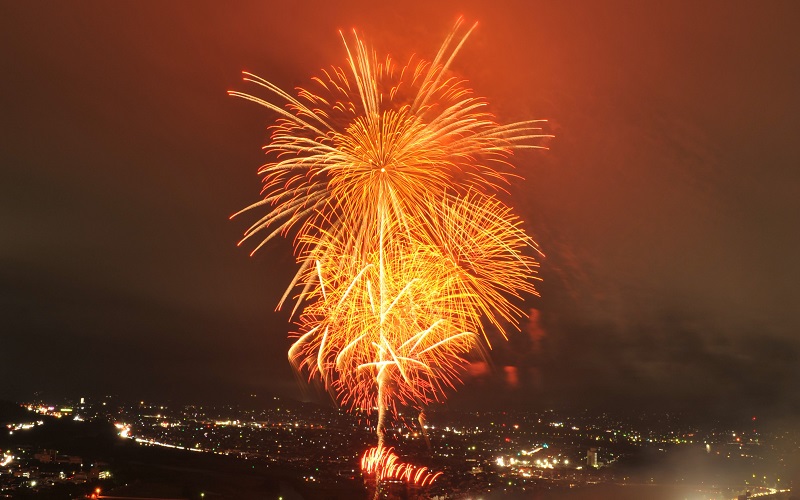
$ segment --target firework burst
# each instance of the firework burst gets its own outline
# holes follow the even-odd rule
[[[318,377],[334,390],[343,404],[370,412],[375,408],[391,408],[394,412],[396,405],[420,408],[433,401],[442,400],[447,389],[453,388],[466,361],[465,356],[478,346],[480,322],[477,297],[461,291],[457,282],[459,277],[454,268],[441,264],[440,255],[420,245],[403,247],[396,243],[388,246],[390,251],[367,256],[365,265],[353,276],[338,265],[319,266],[319,288],[299,318],[300,332],[289,354],[296,367]],[[375,390],[376,380],[384,380],[387,390],[380,396]],[[341,252],[330,251],[325,255],[341,260]]]
[[[526,121],[500,126],[486,109],[487,101],[473,94],[464,81],[449,75],[449,66],[474,26],[455,44],[460,20],[431,63],[421,60],[399,67],[388,57],[382,60],[354,33],[353,49],[344,41],[348,56],[346,68],[332,67],[313,79],[310,89],[298,89],[297,99],[269,82],[248,72],[243,78],[286,102],[285,108],[257,96],[234,91],[228,93],[257,103],[281,115],[271,129],[271,141],[264,148],[271,158],[261,169],[264,198],[242,211],[268,206],[271,210],[251,226],[242,241],[261,238],[253,253],[274,237],[296,228],[298,237],[321,244],[328,239],[346,243],[356,269],[362,265],[358,257],[376,251],[378,228],[387,223],[407,230],[409,216],[424,217],[446,192],[458,196],[471,189],[483,193],[494,192],[507,183],[506,160],[512,149],[540,147],[530,141],[541,136],[540,121]],[[312,268],[323,252],[312,246],[300,245],[301,267],[280,303],[284,302],[294,285],[302,284],[298,305],[311,288],[299,280],[304,271]],[[326,238],[318,238],[320,227],[325,228]]]
[[[458,383],[469,358],[488,343],[487,324],[505,335],[508,325],[516,327],[522,311],[512,302],[525,294],[537,294],[533,282],[538,264],[527,250],[539,251],[509,207],[498,199],[510,176],[508,158],[514,149],[542,147],[531,143],[542,136],[539,120],[500,125],[487,110],[487,100],[476,96],[465,81],[452,76],[450,65],[475,26],[464,31],[460,20],[431,63],[413,59],[403,66],[379,56],[354,33],[350,44],[343,35],[347,65],[326,69],[295,97],[250,72],[244,78],[284,104],[233,90],[228,94],[258,103],[280,116],[270,128],[270,141],[264,148],[270,160],[258,171],[263,177],[263,199],[239,213],[265,208],[269,210],[247,230],[241,242],[256,240],[255,252],[275,236],[293,233],[299,268],[279,303],[278,308],[295,292],[298,331],[288,356],[297,369],[321,380],[343,405],[378,412],[378,445],[363,457],[376,477],[412,476],[413,466],[396,467],[396,456],[384,445],[386,416],[401,407],[423,408],[429,403],[442,400]]]

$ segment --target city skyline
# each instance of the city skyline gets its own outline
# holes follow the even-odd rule
[[[0,441],[5,447],[0,464],[0,492],[50,491],[54,498],[75,498],[74,493],[99,490],[135,498],[156,491],[168,498],[203,498],[203,492],[218,498],[263,498],[279,491],[278,497],[299,493],[305,498],[368,498],[375,480],[357,465],[365,444],[371,442],[374,425],[342,409],[275,398],[249,405],[165,404],[144,401],[128,402],[108,397],[81,401],[32,400],[18,404],[0,403]],[[404,449],[399,458],[411,457],[420,465],[436,470],[433,485],[391,481],[381,498],[471,498],[477,493],[489,498],[633,498],[674,499],[791,498],[798,472],[797,455],[798,429],[747,417],[726,423],[710,419],[689,420],[667,413],[617,415],[584,411],[432,411],[424,427],[397,422],[388,429],[394,450]],[[169,481],[157,473],[166,467],[171,471]],[[182,473],[174,477],[176,462]]]
[[[272,310],[296,269],[289,242],[277,240],[252,259],[235,245],[247,223],[227,218],[258,194],[256,169],[264,162],[261,147],[274,116],[226,96],[245,67],[289,89],[303,84],[329,62],[344,62],[336,31],[358,27],[369,42],[403,62],[414,52],[426,58],[459,14],[480,24],[454,66],[481,95],[490,96],[494,111],[504,122],[533,117],[549,119],[549,152],[515,154],[516,171],[527,181],[510,189],[526,227],[543,249],[541,296],[521,303],[530,316],[507,343],[493,343],[492,366],[474,365],[466,390],[454,394],[449,405],[530,408],[569,406],[659,407],[701,412],[762,412],[795,416],[800,412],[800,320],[793,314],[800,268],[794,258],[800,248],[796,219],[800,209],[798,132],[800,68],[795,5],[787,2],[765,5],[680,2],[657,6],[627,2],[558,4],[511,2],[496,8],[481,2],[430,4],[417,1],[385,9],[362,2],[312,8],[251,2],[229,7],[213,4],[119,5],[96,2],[72,6],[4,6],[2,62],[13,71],[0,84],[3,111],[0,278],[3,322],[0,399],[24,399],[37,391],[74,397],[112,393],[138,398],[216,399],[253,393],[325,400],[296,381],[285,353],[290,344],[288,312]]]

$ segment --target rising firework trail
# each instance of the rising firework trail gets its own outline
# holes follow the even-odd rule
[[[513,149],[541,148],[532,141],[543,137],[539,120],[500,125],[488,111],[486,99],[476,97],[465,81],[453,76],[449,67],[476,25],[464,30],[460,19],[431,63],[414,59],[399,67],[390,57],[380,58],[354,31],[351,43],[343,36],[347,65],[322,70],[308,88],[298,88],[296,98],[263,78],[244,72],[244,80],[258,86],[271,99],[231,90],[228,94],[260,104],[278,115],[265,148],[269,161],[258,171],[263,177],[263,199],[238,213],[268,209],[246,232],[242,242],[256,240],[254,252],[276,236],[293,233],[299,267],[277,307],[281,307],[294,292],[297,332],[288,356],[297,369],[321,381],[343,406],[377,413],[377,443],[368,473],[385,479],[388,456],[393,456],[385,444],[386,420],[401,407],[422,408],[443,398],[458,384],[469,359],[488,345],[487,324],[505,336],[508,326],[516,328],[522,311],[512,302],[524,294],[537,294],[533,282],[538,264],[528,253],[539,251],[509,207],[499,199],[511,177],[509,159]]]

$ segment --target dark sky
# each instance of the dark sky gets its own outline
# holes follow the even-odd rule
[[[403,60],[414,53],[431,58],[458,15],[481,22],[453,67],[489,98],[500,121],[549,118],[550,151],[517,153],[515,161],[526,181],[514,186],[511,200],[544,250],[542,297],[523,304],[532,315],[509,343],[495,342],[492,372],[472,376],[449,404],[506,407],[579,406],[800,414],[800,39],[798,2],[671,1],[432,2],[427,0],[376,6],[377,2],[3,2],[0,10],[0,398],[26,398],[35,391],[68,396],[114,393],[136,397],[216,398],[253,392],[303,396],[286,360],[288,317],[273,310],[294,266],[289,243],[278,241],[253,259],[235,244],[248,222],[227,217],[257,199],[265,128],[275,116],[255,105],[226,96],[227,89],[249,90],[240,80],[240,70],[248,69],[288,89],[304,84],[325,65],[345,63],[338,30],[356,27],[380,50]]]

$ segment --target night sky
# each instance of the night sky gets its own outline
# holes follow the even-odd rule
[[[514,183],[510,200],[543,250],[541,295],[522,304],[530,316],[509,342],[494,342],[491,371],[477,366],[448,404],[454,407],[533,408],[673,409],[714,413],[800,414],[800,29],[799,2],[671,1],[430,2],[417,0],[376,7],[377,2],[3,2],[0,12],[0,398],[28,398],[34,393],[78,397],[110,393],[129,397],[216,400],[253,393],[313,397],[294,376],[286,358],[288,317],[273,310],[295,267],[289,242],[276,240],[253,258],[235,244],[251,219],[227,217],[258,199],[266,129],[275,116],[257,105],[226,96],[227,89],[254,90],[240,81],[240,70],[247,69],[287,89],[304,84],[324,66],[345,64],[338,30],[356,28],[382,52],[404,61],[413,53],[431,59],[459,14],[480,23],[452,68],[491,101],[499,122],[547,117],[550,150],[516,153],[514,161],[525,182]]]

